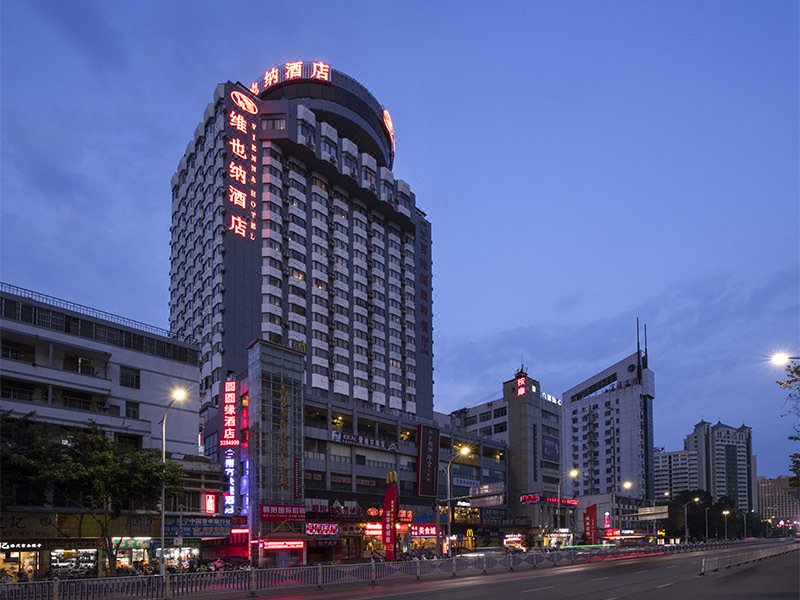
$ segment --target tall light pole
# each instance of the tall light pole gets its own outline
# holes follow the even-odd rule
[[[709,536],[708,531],[708,515],[709,507],[705,507],[705,542],[708,543]]]
[[[800,360],[800,356],[790,356],[785,353],[775,353],[770,357],[770,361],[773,365],[778,366],[784,366],[790,361]]]
[[[452,511],[452,497],[451,474],[451,469],[453,461],[460,456],[467,456],[471,454],[471,449],[465,445],[460,448],[458,452],[453,454],[447,465],[447,501],[448,511],[447,532],[448,556],[452,557],[452,547],[451,543],[452,529],[452,522],[453,518]]]
[[[727,541],[728,537],[727,522],[727,518],[730,513],[730,510],[726,509],[721,512],[723,513],[724,519],[724,526],[725,540]]]
[[[161,548],[160,570],[159,571],[161,576],[165,576],[165,485],[166,449],[166,423],[167,413],[175,402],[181,402],[186,399],[187,393],[185,389],[177,388],[172,391],[171,399],[164,411],[163,416],[160,422],[161,426],[162,458],[162,465],[165,469],[162,473],[161,492],[161,513],[160,526]]]
[[[688,523],[688,505],[692,503],[696,503],[700,502],[700,497],[696,497],[684,504],[684,514],[685,536],[685,544],[688,545],[689,534]]]
[[[561,488],[562,477],[559,477],[558,484],[558,497],[556,525],[556,529],[561,529],[561,515],[562,493],[562,486]],[[573,468],[568,472],[568,476],[573,480],[578,477],[579,473],[578,469]]]
[[[615,519],[616,513],[616,486],[612,494],[612,504],[611,508],[612,518],[612,529],[614,526],[615,522],[621,527],[622,516],[620,513],[619,518]],[[623,482],[622,486],[625,491],[629,491],[633,487],[633,483],[628,480]]]

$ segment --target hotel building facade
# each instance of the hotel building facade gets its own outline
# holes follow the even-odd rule
[[[410,187],[392,172],[395,148],[394,126],[388,111],[359,82],[319,61],[297,61],[270,68],[250,86],[229,81],[217,86],[172,179],[170,322],[173,331],[195,337],[200,343],[200,387],[205,453],[223,464],[227,483],[223,511],[249,531],[250,555],[258,565],[360,557],[380,546],[366,534],[372,518],[379,523],[386,472],[398,471],[400,506],[407,518],[406,544],[411,547],[412,525],[430,536],[436,492],[442,496],[438,474],[457,444],[468,444],[474,453],[463,469],[475,483],[505,480],[505,444],[468,435],[442,435],[433,414],[431,228]]]

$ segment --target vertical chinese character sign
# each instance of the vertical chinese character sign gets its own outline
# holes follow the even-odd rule
[[[220,446],[225,449],[223,456],[223,469],[225,484],[223,496],[222,511],[225,515],[236,515],[237,501],[237,466],[241,442],[237,426],[238,404],[239,400],[236,380],[227,380],[222,383],[223,387],[222,401]]]
[[[597,543],[597,504],[592,505],[587,507],[584,513],[583,520],[584,518],[584,531],[587,543],[591,545]]]
[[[439,449],[440,444],[439,437],[439,429],[420,424],[417,428],[417,442],[418,446],[417,467],[417,495],[423,497],[436,497],[438,489]]]
[[[396,559],[396,526],[399,507],[399,502],[397,486],[397,472],[392,471],[386,474],[386,490],[384,500],[384,508],[382,518],[382,540],[385,550],[385,555],[386,561]]]
[[[226,210],[225,223],[226,231],[236,239],[240,238],[254,242],[259,238],[258,184],[259,178],[257,131],[257,117],[260,112],[255,100],[248,93],[229,83],[226,89],[225,132],[226,145],[225,152],[225,171],[224,202]]]

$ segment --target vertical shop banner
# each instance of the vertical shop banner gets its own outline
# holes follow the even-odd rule
[[[417,425],[417,443],[418,447],[417,466],[417,495],[421,497],[436,497],[438,489],[439,452],[440,442],[439,429],[423,425]]]
[[[592,505],[587,507],[583,515],[585,536],[588,544],[592,545],[597,543],[597,504]]]
[[[382,540],[385,550],[385,556],[387,561],[396,559],[396,527],[399,505],[397,487],[397,472],[388,472],[386,478],[387,485],[384,500],[384,508],[382,518]]]

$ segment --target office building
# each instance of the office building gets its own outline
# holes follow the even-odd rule
[[[661,499],[665,497],[673,497],[685,491],[700,489],[698,479],[697,452],[692,450],[686,450],[666,452],[661,449],[654,453],[654,471],[655,499]]]
[[[629,481],[632,485],[624,495],[635,498],[653,498],[654,486],[653,431],[653,400],[655,396],[654,372],[648,368],[648,356],[645,348],[644,353],[639,350],[566,391],[562,396],[564,421],[563,426],[566,468],[577,468],[580,474],[570,489],[578,496],[607,494],[624,491],[624,482]]]
[[[458,418],[459,425],[468,431],[506,443],[509,455],[509,512],[512,517],[528,519],[529,533],[541,544],[546,533],[551,540],[559,539],[557,529],[569,529],[572,519],[572,499],[566,497],[567,489],[560,490],[559,483],[564,476],[561,452],[561,423],[562,411],[561,400],[553,395],[543,392],[539,381],[530,377],[523,365],[513,378],[503,383],[502,398],[455,411],[453,415]],[[563,505],[559,521],[557,508],[560,494]]]
[[[731,498],[740,510],[757,510],[756,460],[752,453],[752,435],[751,428],[744,425],[737,428],[718,422],[714,425],[703,420],[696,424],[692,433],[685,438],[684,450],[696,453],[698,488],[709,492],[716,500],[723,496]]]
[[[187,391],[187,400],[170,408],[165,446],[168,459],[178,461],[188,474],[183,498],[171,498],[167,506],[167,525],[171,543],[178,532],[178,519],[193,520],[195,528],[210,537],[228,535],[206,512],[205,496],[211,496],[213,506],[221,493],[221,469],[200,455],[199,446],[197,347],[189,340],[177,338],[167,331],[88,307],[3,283],[0,287],[0,334],[2,338],[1,393],[3,408],[12,419],[31,414],[33,419],[71,429],[84,428],[92,421],[116,441],[136,449],[162,449],[162,431],[160,423],[175,387]],[[5,507],[0,519],[4,548],[2,568],[30,567],[37,575],[56,565],[94,566],[98,563],[99,532],[85,524],[91,520],[74,506],[58,506],[58,494],[51,501],[39,503],[33,498]],[[156,514],[137,513],[124,528],[117,520],[112,535],[138,538],[138,546],[124,546],[119,557],[123,565],[137,559],[147,562],[150,542],[158,537],[160,522]],[[200,535],[182,548],[175,548],[176,555],[200,557]]]

